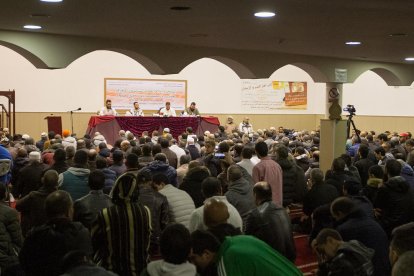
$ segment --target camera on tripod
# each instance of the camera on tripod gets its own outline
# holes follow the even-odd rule
[[[348,104],[344,109],[343,107],[343,111],[349,112],[350,115],[355,115],[356,110],[354,106],[355,105],[350,105]]]

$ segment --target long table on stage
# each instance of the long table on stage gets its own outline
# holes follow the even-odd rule
[[[187,127],[193,127],[193,132],[198,135],[203,134],[205,131],[216,132],[220,123],[217,117],[208,116],[194,117],[145,117],[123,116],[92,116],[89,121],[87,130],[87,134],[93,137],[95,132],[100,132],[106,139],[107,143],[112,144],[118,139],[120,130],[128,130],[137,136],[141,135],[143,131],[147,131],[150,133],[155,130],[162,132],[161,131],[165,128],[169,128],[172,136],[176,138],[185,131]]]

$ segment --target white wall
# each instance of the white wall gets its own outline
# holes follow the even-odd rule
[[[402,86],[396,87],[387,85],[384,80],[372,71],[367,71],[360,76],[353,84],[344,84],[342,100],[343,106],[350,104],[354,105],[357,111],[357,115],[390,116],[414,116],[414,89],[413,85],[409,86]]]
[[[195,61],[184,68],[179,74],[158,76],[152,75],[141,65],[134,60],[122,54],[109,51],[96,51],[81,57],[64,69],[52,70],[37,69],[23,57],[6,47],[0,46],[0,90],[16,89],[16,111],[21,112],[62,112],[82,107],[82,112],[96,112],[104,103],[104,78],[110,77],[129,78],[149,78],[182,79],[188,80],[188,102],[195,101],[201,111],[205,114],[243,114],[240,105],[241,81],[237,74],[227,66],[213,59],[205,58]],[[299,68],[291,65],[287,65],[275,71],[268,79],[283,81],[308,81],[308,110],[285,110],[275,111],[275,114],[325,114],[325,84],[315,83],[307,73]],[[357,91],[363,90],[365,94],[367,89],[350,86],[346,86],[344,98],[344,103],[352,103],[356,105],[359,115],[365,107],[368,115],[376,111],[375,106],[365,101],[367,95]],[[373,81],[382,88],[381,92],[388,87],[382,87],[384,83],[379,77]],[[405,97],[407,92],[397,92],[398,97]],[[367,81],[362,77],[357,82],[363,84]],[[359,100],[347,100],[354,97],[359,94]],[[393,111],[398,112],[402,109],[396,107]],[[377,112],[382,113],[384,108],[380,108]],[[404,103],[406,107],[413,100]],[[0,102],[6,102],[0,98]],[[409,112],[408,108],[404,111]]]

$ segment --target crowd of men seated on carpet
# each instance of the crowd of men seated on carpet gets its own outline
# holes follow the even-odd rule
[[[65,130],[61,134],[43,133],[37,142],[27,135],[9,135],[7,129],[1,130],[0,163],[0,236],[0,268],[3,275],[198,275],[302,275],[294,264],[296,256],[293,231],[309,234],[309,243],[319,258],[318,275],[390,275],[393,264],[393,275],[409,275],[414,263],[414,203],[412,192],[414,188],[414,142],[409,133],[393,134],[358,133],[347,142],[346,153],[335,159],[326,175],[319,169],[319,131],[293,132],[282,128],[253,131],[247,119],[249,127],[237,129],[231,119],[216,132],[197,137],[190,128],[175,140],[166,130],[141,133],[139,137],[127,131],[120,131],[118,140],[111,146],[100,133],[79,138]],[[303,208],[303,217],[290,220],[289,211]],[[8,207],[15,198],[15,208]],[[13,164],[7,168],[8,160]]]

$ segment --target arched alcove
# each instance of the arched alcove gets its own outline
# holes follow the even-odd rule
[[[208,57],[203,57],[206,58],[211,59],[217,61],[230,68],[240,79],[249,78],[255,78],[255,75],[245,66],[237,61],[236,61],[232,59],[220,56],[206,56]],[[199,59],[194,61],[181,70],[182,71],[186,68],[191,64],[198,61],[204,59],[202,58]]]
[[[398,78],[396,74],[389,70],[384,68],[371,68],[373,69],[369,69],[374,72],[378,75],[390,86],[398,86],[402,85],[402,81]]]
[[[310,75],[314,82],[319,82],[324,83],[328,82],[328,77],[321,71],[316,67],[312,65],[307,63],[295,62],[290,64],[298,67],[303,70],[308,74]]]
[[[41,69],[45,69],[49,68],[46,63],[37,56],[35,55],[29,51],[21,47],[14,44],[2,41],[0,41],[0,45],[1,45],[10,49],[14,51],[22,56],[35,66],[37,68]]]

